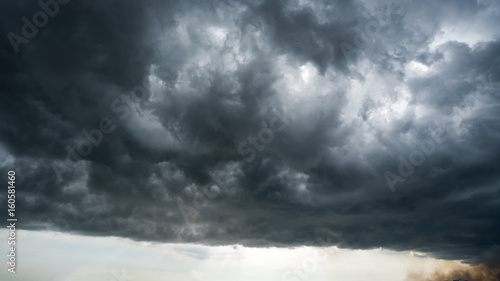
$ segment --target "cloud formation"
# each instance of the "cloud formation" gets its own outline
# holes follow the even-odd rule
[[[17,53],[6,35],[1,44],[0,149],[2,174],[14,169],[18,177],[18,211],[25,229],[49,229],[97,235],[112,235],[152,241],[197,242],[213,245],[280,246],[313,245],[317,235],[327,235],[340,247],[363,249],[379,247],[424,252],[440,258],[480,262],[500,245],[500,182],[499,109],[500,77],[499,3],[492,1],[426,1],[412,2],[366,1],[146,1],[74,1],[59,5],[59,10]],[[23,34],[23,16],[32,21],[32,14],[42,9],[34,2],[0,3],[2,11],[11,11],[0,20],[2,34]],[[261,132],[274,125],[284,129],[273,133],[272,142]],[[179,206],[188,206],[188,223]],[[103,132],[102,121],[113,127],[110,132]],[[254,151],[252,159],[238,147]]]

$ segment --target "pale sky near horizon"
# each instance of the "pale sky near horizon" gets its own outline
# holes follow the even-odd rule
[[[15,275],[4,270],[0,271],[0,280],[25,281],[133,281],[178,281],[185,280],[189,281],[270,280],[302,280],[324,281],[329,280],[344,280],[359,281],[366,280],[405,281],[408,272],[414,271],[431,273],[439,267],[439,260],[417,255],[411,252],[398,252],[380,249],[368,250],[355,250],[339,249],[335,247],[327,248],[331,252],[315,255],[315,251],[326,249],[313,247],[300,247],[292,249],[280,248],[248,248],[240,246],[223,246],[215,247],[187,244],[169,244],[140,242],[114,237],[93,237],[54,232],[31,231],[19,230],[18,234],[18,267]],[[291,274],[284,277],[285,273],[305,262],[310,261],[310,272],[302,269],[302,275]],[[0,252],[7,253],[5,239],[9,233],[4,230],[0,230]],[[310,259],[315,259],[316,267]]]

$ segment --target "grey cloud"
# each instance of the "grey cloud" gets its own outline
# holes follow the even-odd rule
[[[318,1],[302,7],[297,1],[162,2],[164,1],[71,1],[16,55],[5,37],[1,44],[0,149],[0,171],[15,170],[18,175],[18,206],[24,229],[51,229],[97,235],[115,235],[141,240],[284,247],[313,244],[317,235],[329,235],[332,243],[343,247],[365,249],[379,247],[426,252],[441,258],[482,262],[499,248],[499,159],[498,74],[499,36],[470,43],[453,38],[431,47],[445,25],[476,20],[493,8],[493,4],[479,4],[468,1],[403,2],[398,13],[390,2]],[[65,146],[76,147],[77,141],[85,138],[81,131],[96,129],[103,118],[110,118],[116,127],[89,154],[63,172],[61,182],[52,168],[67,165]],[[391,191],[384,177],[385,170],[397,174],[400,155],[407,160],[424,140],[435,138],[440,130],[445,132],[445,143],[436,143],[435,150]],[[237,151],[240,143],[255,135],[275,117],[274,109],[290,121],[251,161]],[[19,32],[22,22],[18,19],[38,9],[35,3],[4,3],[1,10],[11,12],[0,20],[2,33]],[[181,203],[194,208],[193,199],[206,188],[215,188],[214,174],[223,179],[224,188],[186,223],[178,208]],[[381,30],[361,46],[355,46],[368,22],[378,22]],[[132,90],[147,80],[145,97],[134,98]],[[351,57],[346,57],[340,46],[343,42],[357,48]],[[499,23],[498,16],[489,15],[486,21]]]

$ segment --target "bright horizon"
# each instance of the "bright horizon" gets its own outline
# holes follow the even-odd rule
[[[112,280],[123,281],[139,280],[144,281],[188,280],[199,281],[252,280],[311,280],[324,281],[333,279],[359,281],[370,279],[393,281],[404,280],[413,274],[425,276],[459,263],[434,259],[423,254],[409,251],[399,252],[381,249],[365,250],[351,250],[334,247],[299,247],[291,249],[283,248],[247,248],[240,245],[220,246],[208,246],[188,244],[141,242],[115,237],[93,237],[49,231],[45,232],[20,230],[17,236],[22,246],[18,249],[19,266],[15,281],[47,280],[60,281],[108,281]],[[0,278],[9,278],[8,272],[0,271]],[[8,236],[7,231],[1,229],[0,237]],[[8,252],[3,242],[0,252]],[[363,271],[358,270],[362,264]]]
[[[0,272],[0,281],[251,281],[329,281],[333,280],[436,281],[453,280],[500,281],[500,6],[497,0],[50,0],[0,1],[0,182],[0,251],[4,268]]]

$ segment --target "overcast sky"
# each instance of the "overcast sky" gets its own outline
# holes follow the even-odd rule
[[[73,241],[111,237],[125,241],[184,247],[195,244],[207,250],[238,245],[246,251],[262,251],[256,256],[279,255],[291,247],[318,246],[318,238],[341,251],[365,250],[368,256],[377,250],[413,257],[495,267],[500,278],[500,55],[500,2],[493,0],[394,1],[292,0],[259,0],[116,1],[1,1],[0,82],[0,172],[7,180],[7,170],[16,171],[18,228],[27,232],[24,242],[45,240],[45,233],[59,233]],[[1,210],[7,210],[7,200],[0,200]],[[324,281],[333,276],[325,270]]]

